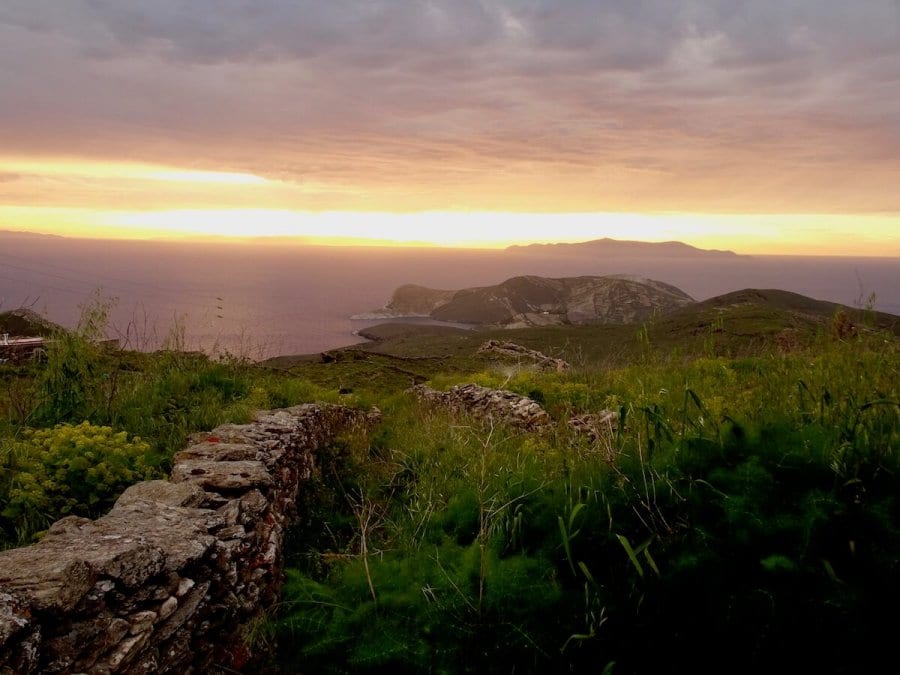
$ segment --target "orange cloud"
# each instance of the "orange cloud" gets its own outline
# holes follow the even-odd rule
[[[900,112],[892,84],[900,77],[900,8],[891,0],[846,6],[816,0],[694,3],[538,0],[534,2],[449,0],[407,3],[280,1],[253,8],[202,0],[194,2],[41,3],[11,0],[0,5],[0,206],[10,227],[12,214],[49,208],[91,219],[95,228],[117,233],[114,214],[154,212],[172,222],[172,212],[264,211],[274,215],[333,212],[404,213],[460,212],[680,215],[710,217],[723,241],[745,226],[724,216],[783,214],[782,225],[764,244],[771,249],[803,242],[811,249],[824,239],[833,250],[856,241],[845,236],[854,218],[889,251],[900,211]],[[376,217],[364,238],[385,236]],[[42,227],[62,229],[61,220],[48,219]]]

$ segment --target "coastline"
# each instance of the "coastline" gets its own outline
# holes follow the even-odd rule
[[[432,318],[427,315],[399,315],[381,316],[374,313],[365,313],[352,316],[348,319],[352,322],[365,322],[378,321],[382,323],[352,329],[351,335],[361,337],[360,331],[379,325],[388,324],[420,326],[434,326],[452,328],[463,330],[474,330],[482,326],[478,324],[472,324],[456,322],[444,321]]]
[[[351,315],[348,320],[355,321],[365,321],[380,320],[427,319],[431,316],[427,314],[396,314],[387,309],[379,310]]]

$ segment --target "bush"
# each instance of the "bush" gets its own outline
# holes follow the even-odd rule
[[[0,458],[0,465],[8,478],[0,485],[0,522],[8,540],[24,541],[59,518],[68,515],[96,517],[105,512],[125,488],[138,481],[151,477],[153,472],[144,462],[150,445],[136,437],[129,440],[125,432],[115,432],[112,428],[84,422],[78,425],[62,424],[50,429],[25,431],[24,440],[7,442]]]
[[[109,312],[115,304],[115,299],[104,300],[98,291],[84,304],[80,306],[81,314],[77,328],[74,332],[65,330],[56,331],[48,346],[46,363],[39,378],[40,404],[35,412],[35,421],[42,424],[48,424],[87,419],[95,414],[109,394],[110,374],[104,366],[99,342],[104,338]]]

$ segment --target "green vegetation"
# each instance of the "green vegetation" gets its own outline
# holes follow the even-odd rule
[[[333,352],[329,358],[279,358],[262,365],[172,351],[144,354],[103,350],[91,338],[102,311],[73,334],[56,336],[45,362],[0,366],[0,522],[4,546],[27,542],[61,514],[99,515],[128,482],[163,473],[189,433],[227,421],[246,421],[254,410],[317,400],[381,406],[385,422],[369,436],[350,435],[320,455],[320,470],[301,493],[301,523],[292,532],[284,600],[270,619],[254,626],[249,641],[281,645],[278,657],[286,672],[677,672],[787,670],[861,673],[892,657],[894,613],[900,599],[900,349],[893,325],[863,326],[865,316],[737,299],[722,306],[710,303],[635,327],[563,327],[476,333],[427,327],[373,328],[380,342]],[[440,389],[467,382],[511,389],[541,402],[558,424],[547,434],[529,434],[419,404],[404,389],[423,380]],[[476,350],[489,336],[511,340],[570,361],[571,371],[547,374]],[[618,428],[591,441],[565,424],[573,415],[609,409],[619,413]]]
[[[493,368],[479,372],[436,375],[432,381],[438,388],[471,381],[508,388],[542,401],[560,423],[553,433],[539,437],[427,409],[401,393],[382,401],[386,422],[373,440],[356,439],[325,458],[321,483],[305,497],[310,518],[297,534],[279,629],[285,671],[302,667],[317,672],[535,672],[757,671],[761,668],[831,672],[863,671],[891,652],[890,616],[900,598],[900,401],[897,344],[894,336],[874,334],[844,342],[824,333],[813,349],[784,353],[779,349],[737,357],[670,358],[651,349],[634,365],[618,368],[579,368],[561,375]],[[620,429],[592,443],[573,435],[563,422],[571,414],[608,408],[620,412]]]
[[[25,430],[23,441],[6,441],[3,451],[3,465],[8,477],[2,489],[5,496],[2,519],[15,527],[17,539],[22,540],[32,532],[43,530],[54,521],[66,515],[97,517],[111,506],[113,497],[135,482],[154,476],[154,471],[144,463],[151,446],[137,438],[128,439],[126,431],[116,433],[109,427],[100,427],[84,422],[78,425],[62,424],[51,429]]]
[[[106,511],[125,487],[144,478],[166,476],[174,453],[184,447],[188,434],[229,422],[248,422],[254,410],[288,406],[312,400],[335,400],[337,395],[300,380],[233,358],[214,360],[200,354],[166,350],[152,354],[111,350],[98,341],[105,327],[108,305],[94,300],[85,307],[77,331],[53,331],[44,360],[15,364],[0,364],[0,548],[29,543],[59,517],[71,514],[95,517]]]
[[[25,308],[20,308],[15,310],[0,312],[0,333],[6,333],[12,336],[49,336],[59,329],[58,325],[54,324],[32,310]]]

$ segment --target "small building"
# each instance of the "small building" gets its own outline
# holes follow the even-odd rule
[[[30,337],[11,337],[7,332],[0,334],[0,362],[20,362],[34,357],[44,350],[49,339],[40,336]]]

